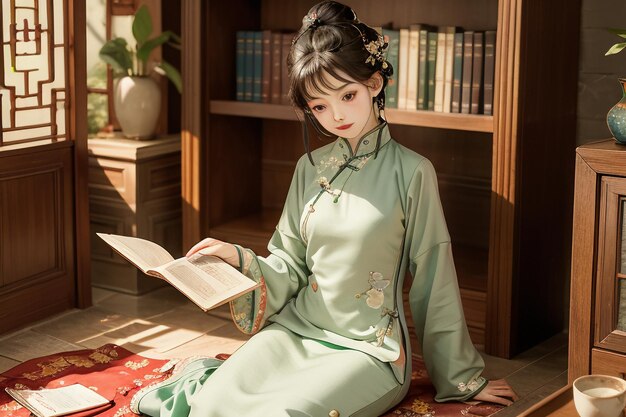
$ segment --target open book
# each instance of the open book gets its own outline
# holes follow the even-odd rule
[[[53,388],[34,390],[5,388],[5,391],[19,403],[37,417],[51,417],[62,416],[96,408],[111,404],[110,400],[80,384],[74,384],[57,388]]]
[[[189,258],[185,257],[175,259],[161,246],[153,242],[139,238],[109,234],[96,233],[118,253],[146,274],[166,280],[184,295],[205,311],[212,309],[257,288],[260,284],[247,277],[218,257],[195,254]]]

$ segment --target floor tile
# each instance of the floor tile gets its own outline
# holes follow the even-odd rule
[[[33,327],[33,330],[65,340],[72,343],[81,344],[81,341],[92,338],[110,330],[124,325],[134,320],[134,318],[115,313],[96,307],[91,307],[84,310],[78,310],[54,320],[46,322],[38,326]]]
[[[118,293],[97,303],[97,307],[113,312],[126,315],[132,317],[147,319],[153,316],[166,312],[175,308],[187,305],[191,302],[185,297],[172,287],[164,287],[140,296]]]
[[[568,351],[567,347],[563,347],[555,351],[520,369],[507,377],[506,378],[509,383],[519,396],[525,396],[539,388],[560,375],[563,371],[567,370],[567,355]]]
[[[20,363],[20,362],[6,357],[0,356],[0,373],[1,373],[12,368]]]
[[[516,417],[521,413],[566,385],[568,381],[567,375],[567,371],[564,371],[556,377],[534,391],[522,397],[512,405],[503,409],[495,414],[493,417]]]
[[[192,356],[208,356],[213,357],[218,354],[223,353],[231,354],[241,346],[250,336],[242,334],[233,324],[229,323],[202,336],[167,352],[158,352],[155,350],[144,350],[141,354],[148,357],[162,359],[184,358]],[[124,347],[134,352],[133,346]]]
[[[112,343],[124,347],[130,344],[137,347],[134,349],[128,349],[137,353],[137,350],[143,351],[150,349],[160,352],[169,350],[202,336],[202,332],[181,328],[174,326],[169,326],[138,319],[121,327],[91,338],[80,341],[82,345],[89,348],[96,348],[108,343]]]
[[[112,296],[116,294],[118,294],[118,292],[113,291],[96,287],[92,287],[92,303],[95,305],[107,298]]]
[[[54,337],[31,330],[28,330],[23,332],[15,334],[8,338],[0,339],[0,355],[7,358],[22,362],[30,359],[61,352],[83,349],[82,347]]]

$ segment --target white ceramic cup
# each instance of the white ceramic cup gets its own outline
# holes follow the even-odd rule
[[[573,384],[573,395],[575,408],[581,417],[620,417],[626,405],[626,382],[624,379],[612,376],[600,375],[586,375],[576,379]]]

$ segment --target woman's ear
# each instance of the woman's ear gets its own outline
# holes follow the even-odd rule
[[[382,76],[379,72],[375,72],[370,78],[367,82],[367,85],[370,91],[370,94],[372,98],[378,96],[382,89],[383,84],[383,80]]]

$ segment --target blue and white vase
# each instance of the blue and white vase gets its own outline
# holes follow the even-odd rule
[[[626,78],[618,78],[619,81],[622,88],[622,99],[610,109],[607,115],[607,124],[610,131],[617,142],[626,145]]]

